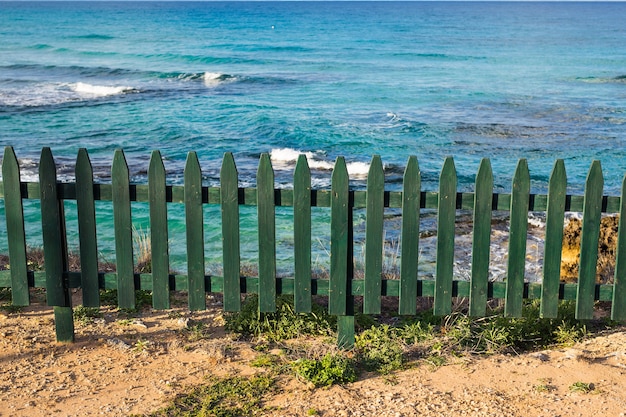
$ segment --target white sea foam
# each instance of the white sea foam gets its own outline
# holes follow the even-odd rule
[[[290,148],[271,149],[270,156],[274,169],[292,169],[300,155],[305,155],[310,169],[317,170],[332,171],[336,162],[325,159],[325,154],[321,152],[313,152],[309,151],[305,152]],[[367,177],[369,169],[369,163],[361,162],[350,162],[346,164],[348,174],[353,177],[362,178]]]
[[[205,86],[210,87],[215,87],[221,83],[229,81],[232,81],[236,78],[227,74],[210,72],[204,72],[203,79]]]
[[[94,85],[86,83],[81,82],[70,84],[70,89],[82,95],[94,97],[103,97],[123,94],[125,93],[132,92],[135,90],[133,87],[125,86],[116,86]]]

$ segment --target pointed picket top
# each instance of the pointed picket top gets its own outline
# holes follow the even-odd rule
[[[257,172],[257,204],[258,216],[259,270],[259,312],[274,312],[276,308],[276,260],[275,237],[275,209],[274,186],[274,174],[268,152],[261,155]]]
[[[61,230],[61,225],[64,220],[57,195],[57,183],[56,166],[50,147],[44,147],[41,152],[39,168],[39,175],[41,210],[42,229],[46,278],[46,298],[49,306],[69,307],[71,305],[69,299],[69,293],[64,283],[63,274],[66,264],[66,254],[64,230]]]
[[[417,289],[418,269],[419,247],[419,229],[421,186],[421,176],[418,161],[416,156],[410,156],[405,169],[403,178],[402,211],[401,250],[399,308],[399,314],[408,315],[412,315],[416,313],[417,305]]]
[[[241,305],[240,286],[240,242],[239,219],[238,182],[238,175],[233,154],[229,152],[224,154],[220,174],[220,185],[221,189],[220,196],[222,223],[223,262],[224,276],[224,286],[223,290],[224,298],[224,311],[239,311]]]
[[[530,185],[530,175],[526,159],[520,159],[517,165],[516,171],[513,179],[510,218],[509,248],[505,303],[505,315],[509,317],[521,317],[523,300],[527,234]]]
[[[294,172],[294,208],[294,294],[294,308],[296,313],[306,313],[311,312],[312,305],[311,296],[311,174],[306,155],[300,154],[297,160]]]
[[[546,212],[546,224],[542,286],[540,313],[542,318],[556,318],[558,314],[558,307],[563,234],[563,226],[565,210],[567,179],[564,161],[558,158],[555,162],[550,178],[548,193],[548,200]]]
[[[153,293],[152,302],[155,309],[170,309],[169,290],[169,258],[167,214],[166,187],[166,172],[161,154],[158,150],[154,150],[151,155],[148,171],[149,203],[150,203],[150,228],[151,250]]]
[[[471,283],[470,281],[469,314],[472,316],[484,316],[486,312],[488,284],[489,278],[490,245],[492,210],[493,182],[493,176],[491,164],[489,158],[482,158],[476,177],[475,186],[473,221],[472,262]]]
[[[186,224],[187,252],[188,284],[189,289],[188,296],[188,304],[190,310],[206,310],[205,266],[204,257],[204,222],[202,204],[202,175],[199,161],[196,152],[190,152],[188,153],[184,172],[184,184]]]
[[[19,163],[13,148],[7,145],[4,151],[2,166],[4,193],[4,203],[10,264],[12,304],[16,306],[25,306],[29,305],[29,293],[27,271],[26,244],[24,222],[23,206],[21,194],[20,173]]]
[[[342,316],[347,314],[348,308],[347,304],[348,292],[348,280],[352,278],[348,276],[348,263],[351,256],[349,252],[349,203],[349,181],[346,163],[344,157],[337,157],[331,178],[331,256],[329,292],[329,314]]]
[[[593,318],[593,309],[595,294],[596,272],[596,267],[598,255],[598,245],[602,207],[604,181],[600,161],[594,160],[591,166],[586,180],[583,213],[583,222],[582,226],[581,239],[578,282],[576,304],[576,319],[585,320]]]
[[[613,293],[611,319],[617,321],[622,321],[626,320],[626,175],[622,182],[620,209],[620,216],[618,230],[618,240],[616,252],[616,260]]]
[[[126,308],[130,309],[135,308],[135,293],[133,247],[130,196],[130,189],[129,170],[124,153],[121,149],[117,149],[114,154],[112,166],[112,194],[115,236],[118,295],[118,306],[121,308]]]
[[[369,170],[367,182],[366,227],[365,270],[365,275],[363,307],[364,314],[380,314],[381,310],[382,282],[383,244],[384,187],[384,174],[382,162],[379,155],[375,155],[372,159]]]
[[[80,148],[78,152],[75,169],[77,210],[78,219],[79,239],[81,270],[81,282],[83,302],[83,306],[97,308],[100,306],[98,269],[98,256],[93,178],[93,168],[86,148]]]
[[[446,157],[440,176],[438,207],[436,270],[434,300],[434,315],[445,315],[451,313],[452,303],[452,290],[456,210],[457,176],[454,161],[452,157]]]

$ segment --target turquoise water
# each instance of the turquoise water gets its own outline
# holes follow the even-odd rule
[[[439,171],[446,156],[454,156],[461,190],[470,190],[481,157],[491,157],[497,191],[508,191],[518,158],[528,158],[534,193],[544,192],[555,158],[565,159],[571,193],[581,193],[591,160],[601,159],[605,175],[605,194],[618,195],[626,164],[626,3],[273,2],[139,3],[0,2],[0,144],[14,146],[22,167],[24,180],[36,181],[36,163],[42,146],[50,146],[59,165],[59,179],[71,181],[77,149],[88,148],[98,181],[107,182],[114,149],[124,148],[134,181],[145,181],[151,149],[161,149],[170,183],[181,184],[187,151],[198,151],[206,185],[217,185],[222,156],[227,150],[234,153],[242,186],[254,186],[259,154],[270,152],[278,187],[289,187],[295,158],[300,153],[307,152],[317,188],[329,187],[332,164],[338,155],[346,156],[354,187],[362,187],[372,154],[382,155],[389,189],[398,189],[407,157],[418,156],[425,189],[436,190]],[[184,212],[172,207],[172,254],[184,270]],[[247,258],[255,260],[254,212],[244,216],[242,226]],[[215,222],[207,222],[207,258],[220,263],[211,245],[221,237]],[[328,247],[324,226],[320,225],[314,238],[320,257]],[[289,249],[288,220],[279,223],[280,247]],[[104,256],[111,234],[110,225],[103,224],[99,230]],[[133,211],[139,229],[148,227],[140,205]],[[102,222],[111,217],[103,206]],[[31,244],[39,243],[35,230]],[[206,215],[216,217],[209,206]],[[7,245],[0,238],[0,250]]]

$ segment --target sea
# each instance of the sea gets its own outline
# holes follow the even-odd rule
[[[626,2],[402,2],[398,1],[196,2],[0,2],[0,145],[13,147],[20,161],[22,181],[38,181],[37,168],[41,147],[50,147],[57,163],[59,181],[72,181],[78,148],[88,149],[97,182],[110,182],[110,166],[115,149],[124,149],[133,182],[145,182],[151,150],[161,150],[169,184],[181,185],[187,153],[195,151],[201,163],[204,185],[217,186],[223,153],[234,153],[241,187],[254,187],[260,154],[269,153],[276,173],[276,188],[290,188],[296,157],[306,153],[313,173],[313,188],[328,189],[334,161],[341,155],[346,159],[353,189],[364,189],[371,156],[382,156],[388,190],[399,190],[408,156],[418,156],[424,190],[437,191],[440,170],[446,157],[454,157],[460,191],[471,191],[481,158],[491,159],[497,192],[508,192],[518,160],[526,159],[531,173],[531,193],[546,193],[550,173],[557,158],[565,161],[569,193],[582,194],[591,161],[602,161],[606,195],[619,195],[626,168]],[[185,271],[184,209],[175,203],[169,208],[172,269]],[[207,207],[205,225],[207,268],[219,270],[221,233],[218,207]],[[320,270],[328,266],[329,234],[327,210],[314,209],[313,257]],[[293,246],[288,209],[280,209],[277,224],[278,271],[289,275]],[[255,263],[258,251],[254,208],[242,208],[242,261]],[[99,244],[102,259],[114,259],[110,203],[97,203]],[[38,202],[26,202],[28,242],[33,248],[42,244]],[[506,236],[492,241],[493,280],[505,275]],[[433,274],[435,237],[425,232],[420,255],[421,274]],[[467,276],[471,251],[463,235],[457,238],[456,276]],[[528,243],[536,255],[527,267],[529,280],[540,279],[542,245],[540,233]],[[133,218],[139,238],[150,232],[145,205],[133,204]],[[386,225],[385,237],[392,259],[398,255],[401,242],[396,221]],[[67,201],[69,246],[76,245],[75,205]],[[0,201],[0,252],[7,252],[4,206]],[[425,213],[421,230],[436,230],[436,216]],[[355,214],[355,239],[362,239],[364,213]],[[362,246],[355,245],[355,259],[359,259]]]

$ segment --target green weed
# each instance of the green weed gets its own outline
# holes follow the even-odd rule
[[[102,314],[98,308],[89,307],[85,307],[81,305],[74,308],[73,313],[74,320],[79,323],[83,325],[87,325],[93,323],[94,319],[102,317]]]
[[[239,417],[263,415],[265,411],[263,404],[264,397],[275,390],[275,380],[270,376],[263,374],[248,378],[235,376],[224,378],[210,377],[207,385],[196,388],[188,394],[180,395],[169,406],[148,415],[154,417],[181,417],[185,416],[204,417]]]
[[[271,341],[277,341],[295,338],[302,335],[330,335],[336,330],[336,318],[330,315],[321,306],[314,304],[312,313],[306,314],[296,313],[293,306],[293,297],[284,295],[277,297],[276,313],[258,313],[258,297],[254,295],[249,295],[243,304],[240,312],[224,314],[225,328],[229,331],[248,336],[262,336]]]
[[[321,360],[313,359],[301,359],[294,362],[291,366],[297,375],[317,386],[329,386],[335,384],[342,384],[356,381],[357,375],[354,361],[343,354],[339,353],[335,354],[327,353]]]
[[[594,384],[590,383],[586,383],[578,381],[570,385],[569,389],[571,392],[584,393],[584,394],[592,392],[594,389]]]

